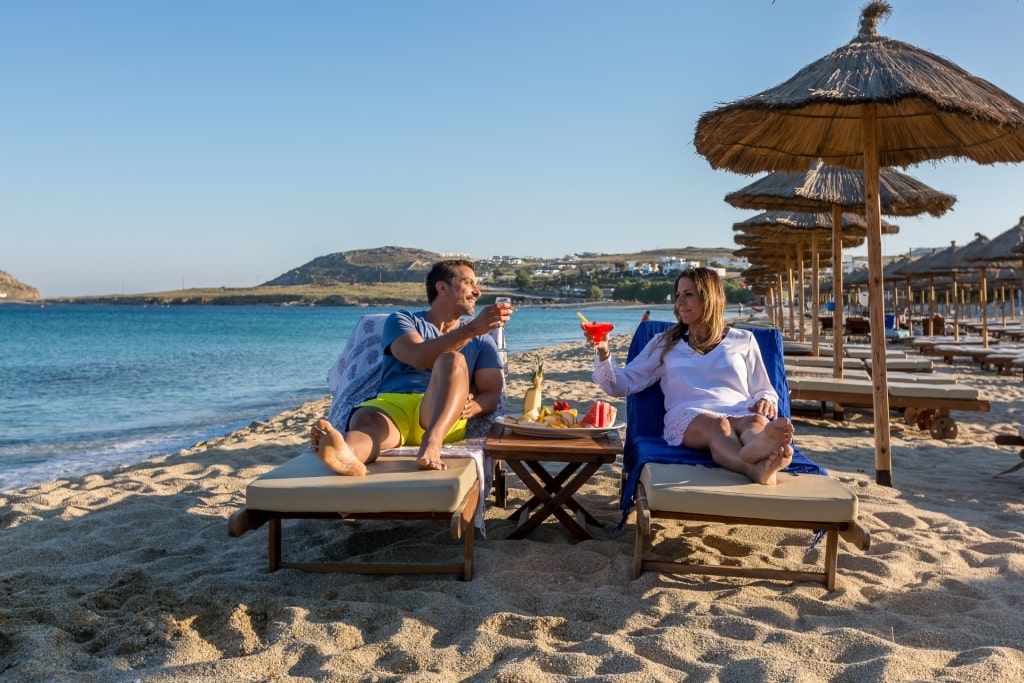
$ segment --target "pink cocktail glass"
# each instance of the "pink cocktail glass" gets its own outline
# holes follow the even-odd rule
[[[595,343],[603,341],[607,338],[608,333],[614,329],[614,324],[607,322],[589,322],[581,325],[581,326],[588,338]]]

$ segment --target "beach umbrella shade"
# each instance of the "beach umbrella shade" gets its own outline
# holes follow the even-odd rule
[[[1015,226],[993,238],[985,245],[966,257],[967,263],[975,263],[980,266],[983,280],[985,276],[985,270],[988,264],[1010,263],[1019,264],[1024,273],[1024,217],[1023,215]],[[983,339],[987,344],[987,321],[983,314]]]
[[[700,116],[693,141],[697,150],[714,167],[748,174],[779,171],[801,171],[820,158],[825,164],[862,169],[865,181],[871,327],[879,331],[885,326],[882,293],[879,175],[880,167],[904,167],[926,161],[960,157],[985,164],[1024,161],[1024,104],[985,80],[968,73],[950,61],[906,43],[881,36],[876,23],[891,12],[889,3],[877,0],[863,8],[859,32],[853,40],[803,68],[783,83],[750,97],[735,101]],[[873,400],[876,443],[876,482],[891,486],[892,474],[884,335],[872,334]]]
[[[828,165],[817,158],[808,169],[798,172],[776,171],[738,190],[725,195],[725,201],[736,208],[766,211],[787,211],[803,213],[831,212],[832,207],[840,207],[843,212],[865,215],[867,198],[862,170]],[[956,201],[955,196],[934,189],[909,175],[892,168],[882,168],[879,172],[879,193],[881,214],[889,216],[916,216],[926,213],[936,217],[942,216],[952,208]]]
[[[841,251],[845,246],[837,237],[842,228],[840,218],[844,212],[863,214],[866,209],[866,195],[862,170],[827,165],[817,158],[805,172],[775,171],[739,190],[725,195],[725,201],[738,208],[772,211],[791,211],[813,213],[829,211],[833,218],[832,258],[834,262],[842,264]],[[935,190],[911,176],[892,168],[882,168],[879,173],[879,194],[882,215],[895,216],[914,216],[926,213],[938,217],[950,210],[956,200],[955,196]],[[839,334],[834,337],[834,361],[833,375],[838,378],[843,376],[842,348],[843,336]],[[842,330],[844,313],[840,295],[833,312],[833,329]],[[842,292],[842,268],[833,269],[833,292]],[[818,334],[818,319],[814,318],[814,339]]]
[[[734,235],[734,241],[742,247],[749,247],[753,249],[742,249],[735,254],[745,256],[754,263],[774,263],[776,269],[787,274],[790,292],[797,290],[793,277],[794,268],[799,271],[800,291],[804,291],[803,280],[803,263],[815,256],[814,246],[790,239],[786,229],[779,227],[761,227],[757,234],[741,233]],[[790,335],[795,333],[793,296],[789,296],[790,307]],[[784,326],[780,319],[778,328],[782,330]],[[827,259],[823,265],[827,266],[831,264]]]
[[[785,331],[785,316],[783,312],[783,302],[788,298],[789,306],[789,327],[790,337],[794,337],[795,325],[794,303],[796,289],[794,271],[803,260],[810,257],[810,248],[803,246],[782,243],[763,237],[763,241],[755,246],[745,246],[733,252],[736,256],[745,257],[749,262],[763,266],[773,272],[775,280],[773,288],[777,293],[773,319],[775,325],[780,331]],[[789,292],[789,297],[783,297],[784,290]],[[786,285],[782,280],[785,274]]]
[[[908,263],[902,270],[902,274],[906,277],[921,281],[927,280],[929,288],[929,315],[933,317],[936,313],[935,286],[936,280],[942,278],[949,278],[950,282],[941,284],[948,287],[953,296],[954,302],[953,312],[954,322],[954,339],[958,341],[960,333],[958,319],[961,312],[955,302],[957,291],[957,268],[958,260],[955,255],[963,246],[957,246],[954,241],[950,246],[942,250],[934,250],[930,253]]]
[[[955,339],[959,340],[959,332],[961,312],[961,307],[958,300],[960,296],[959,285],[962,285],[967,274],[977,273],[980,269],[973,257],[986,247],[989,242],[988,238],[976,232],[974,241],[960,247],[953,243],[950,247],[931,256],[927,262],[914,268],[908,267],[915,272],[924,271],[931,275],[941,275],[950,277],[954,302],[954,331]],[[985,291],[984,283],[980,282],[981,292]]]
[[[861,215],[852,214],[816,212],[808,213],[789,211],[767,211],[734,225],[734,230],[741,230],[753,233],[775,235],[782,239],[800,242],[810,241],[811,246],[813,315],[812,320],[812,355],[817,356],[820,331],[817,311],[820,301],[819,283],[820,279],[819,255],[824,248],[823,244],[838,238],[843,247],[860,246],[867,231],[867,223]],[[882,229],[888,234],[897,233],[899,228],[882,220]],[[804,342],[804,318],[800,316],[800,340]],[[837,253],[841,261],[841,250],[833,247],[833,259]],[[804,291],[802,266],[800,291]],[[841,361],[836,361],[836,367],[841,368]]]

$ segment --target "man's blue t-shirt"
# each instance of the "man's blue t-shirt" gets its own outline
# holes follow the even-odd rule
[[[394,358],[390,351],[391,344],[398,338],[414,330],[425,340],[435,339],[441,336],[439,329],[425,319],[426,311],[412,312],[400,310],[389,315],[384,324],[382,335],[383,355],[380,393],[424,393],[428,386],[432,370],[418,370]],[[467,361],[471,381],[476,370],[491,368],[503,368],[494,339],[488,334],[472,338],[461,350]]]

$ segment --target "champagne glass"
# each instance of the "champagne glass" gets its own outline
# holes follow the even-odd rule
[[[507,351],[505,337],[504,322],[496,331],[498,351],[504,365],[507,360]],[[502,308],[512,308],[512,299],[509,297],[495,297],[495,305]]]

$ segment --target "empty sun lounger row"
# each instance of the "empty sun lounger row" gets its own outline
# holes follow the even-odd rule
[[[950,410],[989,412],[990,402],[982,397],[976,388],[961,384],[939,384],[891,381],[887,384],[889,405],[893,409],[903,409],[908,422],[915,423],[922,429],[928,429],[934,438],[954,438],[957,433],[956,423],[950,415]],[[790,400],[819,402],[823,414],[825,403],[833,403],[835,416],[841,416],[841,406],[872,407],[874,390],[871,380],[824,377],[798,377],[789,378]]]
[[[886,358],[886,367],[888,372],[923,373],[931,373],[934,369],[934,364],[929,358],[903,358]],[[834,358],[810,357],[787,357],[786,364],[794,367],[825,368],[834,368]],[[872,366],[871,358],[856,358],[848,357],[841,359],[843,370],[865,370],[869,372]]]
[[[896,382],[947,385],[948,384],[957,384],[957,380],[946,375],[937,375],[933,373],[919,372],[904,372],[895,371],[887,373],[888,382]],[[787,377],[791,379],[797,377],[820,378],[832,378],[832,368],[808,366],[786,362],[785,366]],[[871,374],[862,366],[858,368],[846,368],[843,372],[843,379],[870,380]]]

